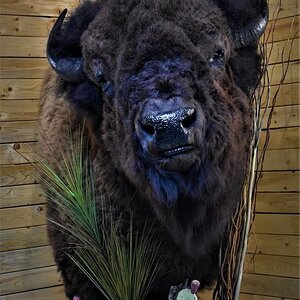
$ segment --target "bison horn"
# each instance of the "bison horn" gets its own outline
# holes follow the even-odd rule
[[[59,58],[53,53],[53,49],[57,48],[57,38],[60,34],[64,19],[67,13],[67,9],[65,9],[60,15],[57,20],[52,29],[49,36],[47,46],[47,57],[49,62],[51,66],[57,73],[59,75],[65,80],[69,82],[81,82],[85,77],[83,60],[82,57],[63,57]]]
[[[236,30],[233,35],[238,47],[242,47],[256,41],[261,37],[265,30],[268,22],[268,16],[269,14],[268,9],[268,5],[266,1],[262,1],[264,2],[261,16],[256,20],[253,21],[245,26],[239,30]]]

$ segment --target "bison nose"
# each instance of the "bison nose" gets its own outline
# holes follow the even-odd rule
[[[149,115],[142,115],[140,119],[140,139],[143,144],[147,143],[147,149],[153,152],[157,151],[161,154],[167,155],[169,156],[189,151],[193,147],[191,139],[191,132],[194,126],[196,119],[196,110],[193,108],[181,108],[179,109],[165,112],[161,114]]]

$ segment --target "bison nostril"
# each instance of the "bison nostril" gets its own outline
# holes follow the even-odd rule
[[[194,108],[189,114],[189,115],[184,118],[181,123],[184,128],[188,128],[191,127],[196,120],[196,111]]]
[[[154,135],[155,133],[155,128],[152,126],[148,124],[142,124],[141,122],[141,127],[143,131],[150,135]]]

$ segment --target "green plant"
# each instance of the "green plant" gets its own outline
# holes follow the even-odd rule
[[[36,167],[41,175],[42,184],[46,188],[48,201],[62,218],[63,222],[55,219],[49,220],[75,239],[71,246],[74,250],[73,254],[69,256],[103,294],[108,300],[139,300],[144,299],[149,291],[158,272],[163,258],[161,254],[162,244],[151,230],[153,224],[147,224],[139,231],[134,230],[134,220],[130,211],[126,213],[117,213],[115,209],[109,209],[104,195],[96,200],[92,166],[84,152],[84,144],[82,135],[78,138],[72,138],[70,133],[68,152],[59,151],[60,161],[50,166],[48,162],[40,157],[36,157]],[[121,224],[125,219],[128,224],[127,236],[120,237]]]

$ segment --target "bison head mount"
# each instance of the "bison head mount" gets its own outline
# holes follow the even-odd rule
[[[51,72],[45,84],[41,122],[51,135],[63,135],[62,119],[68,107],[78,120],[85,119],[86,134],[89,139],[98,195],[108,195],[113,207],[133,210],[136,218],[143,224],[146,215],[158,223],[157,229],[172,253],[165,269],[184,266],[186,272],[179,275],[199,279],[203,287],[213,281],[218,273],[218,259],[220,246],[225,237],[225,232],[240,199],[248,160],[253,118],[251,96],[259,81],[261,73],[261,59],[257,52],[258,41],[266,26],[268,17],[267,0],[114,0],[92,1],[85,0],[65,21],[67,10],[62,12],[50,33],[47,49],[48,60],[55,72]],[[176,278],[165,286],[184,280]]]
[[[245,168],[251,123],[249,94],[256,86],[259,74],[260,62],[256,53],[257,41],[266,27],[268,11],[266,1],[252,0],[237,1],[229,0],[177,1],[145,1],[138,4],[113,5],[85,3],[92,8],[88,11],[80,6],[65,24],[66,9],[61,13],[49,36],[47,51],[48,60],[64,84],[65,91],[70,91],[70,98],[83,114],[87,109],[95,127],[95,136],[102,140],[115,167],[121,170],[139,191],[145,191],[150,197],[172,206],[180,197],[193,202],[210,196],[212,201],[217,198],[217,191],[222,192],[228,184],[235,187],[229,192],[239,194]]]
[[[58,75],[57,93],[64,94],[80,116],[84,116],[91,125],[91,143],[97,144],[97,150],[106,160],[105,164],[123,176],[141,198],[147,199],[158,218],[164,222],[176,241],[186,240],[186,250],[191,253],[198,244],[193,242],[210,226],[212,235],[217,236],[223,233],[240,197],[247,163],[252,119],[250,95],[258,83],[260,72],[260,58],[257,52],[258,40],[266,27],[268,15],[267,2],[256,0],[205,0],[201,1],[161,0],[126,1],[117,0],[113,1],[86,2],[76,10],[65,23],[66,10],[61,13],[49,36],[47,51],[49,62]],[[195,233],[194,224],[207,224]],[[112,182],[110,189],[122,189]],[[172,218],[168,214],[171,210]]]

